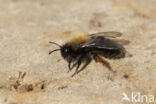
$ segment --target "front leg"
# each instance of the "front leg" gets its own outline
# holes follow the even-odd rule
[[[72,76],[72,77],[79,72],[78,71],[78,70],[81,64],[82,58],[80,58],[76,64],[77,66],[75,72]]]
[[[73,62],[72,58],[69,58],[68,65],[69,70],[68,71],[69,73],[72,69],[71,66],[72,60]]]
[[[69,67],[68,73],[79,63],[77,62],[75,62],[71,67],[71,63],[68,64],[68,69]]]
[[[69,70],[68,71],[72,70],[71,69],[71,62],[69,62],[68,65]]]
[[[72,76],[73,77],[74,76],[86,68],[91,61],[90,57],[88,60],[87,58],[87,62],[82,66],[80,70],[78,70],[78,69],[80,65],[78,66],[75,72]],[[81,60],[82,60],[81,58],[80,62]],[[81,64],[82,63],[80,63],[80,64]]]

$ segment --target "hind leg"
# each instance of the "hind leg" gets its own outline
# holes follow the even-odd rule
[[[95,61],[101,63],[111,71],[114,72],[116,71],[113,71],[112,67],[110,66],[109,62],[108,62],[101,57],[102,56],[96,55],[93,57]]]

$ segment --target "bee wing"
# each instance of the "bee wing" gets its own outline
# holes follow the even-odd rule
[[[121,45],[127,45],[131,42],[129,40],[121,39],[110,39]]]
[[[123,34],[122,33],[113,31],[110,31],[106,32],[102,32],[90,34],[87,35],[94,38],[95,37],[101,36],[113,38],[119,37]]]
[[[116,42],[112,40],[106,38],[102,36],[98,36],[98,37],[92,39],[87,43],[82,45],[81,48],[91,48],[106,49],[110,49],[111,50],[118,49],[122,48],[122,46]]]

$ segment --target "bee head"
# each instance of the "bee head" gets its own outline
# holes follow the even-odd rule
[[[62,46],[61,50],[61,54],[64,59],[68,61],[66,62],[69,62],[70,63],[73,59],[72,55],[73,57],[72,53],[73,55],[73,52],[71,46],[70,46],[66,44]]]
[[[71,56],[74,56],[73,53],[72,49],[70,45],[66,44],[62,46],[54,42],[49,41],[51,42],[48,43],[54,44],[60,47],[59,49],[56,49],[49,52],[49,54],[50,54],[56,51],[61,51],[61,54],[64,59],[68,62],[70,62],[75,58]]]

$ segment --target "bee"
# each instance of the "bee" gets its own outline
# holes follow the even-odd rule
[[[58,43],[52,42],[50,41],[49,43],[57,45],[60,48],[51,51],[50,50],[49,55],[54,52],[59,51],[60,51],[61,55],[68,63],[68,68],[69,68],[68,72],[69,72],[74,68],[76,68],[74,74],[72,74],[72,78],[74,76],[86,68],[91,62],[93,59],[96,63],[97,62],[101,63],[111,71],[114,72],[111,67],[109,63],[103,58],[112,59],[120,59],[125,57],[126,55],[126,51],[124,47],[122,46],[128,44],[129,42],[128,40],[124,40],[118,39],[120,40],[113,39],[122,35],[122,33],[113,31],[108,31],[110,32],[102,32],[91,34],[86,35],[84,34],[77,35],[73,37],[63,45],[59,45]],[[80,67],[81,65],[81,69]]]

